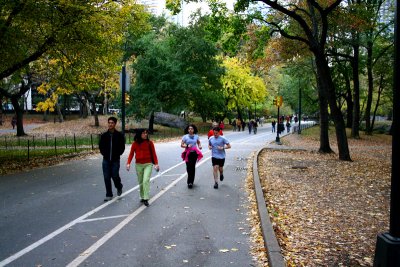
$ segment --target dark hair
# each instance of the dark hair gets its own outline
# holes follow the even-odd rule
[[[142,143],[144,140],[141,136],[142,133],[146,131],[147,133],[149,132],[148,129],[144,128],[138,128],[140,129],[135,129],[135,132],[134,141],[138,143]],[[151,140],[150,139],[148,134],[147,140]]]
[[[112,116],[113,117],[109,117],[107,121],[107,123],[110,119],[111,120],[115,123],[117,123],[117,118]]]
[[[219,132],[221,130],[220,127],[215,127],[214,126],[213,131],[215,131]]]
[[[188,128],[191,127],[194,129],[194,134],[197,134],[198,132],[198,131],[197,127],[193,124],[189,124],[184,130],[184,134],[188,134],[189,132],[188,133]]]

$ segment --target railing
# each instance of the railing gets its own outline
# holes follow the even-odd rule
[[[54,136],[50,135],[38,136],[26,136],[20,137],[0,136],[0,160],[6,159],[9,160],[30,160],[31,158],[46,157],[76,153],[83,151],[98,149],[99,135],[95,134],[84,136],[78,136],[74,135]]]
[[[298,133],[300,129],[300,133],[303,129],[305,129],[315,126],[317,123],[314,121],[307,121],[305,122],[301,122],[300,124],[300,128],[298,123],[293,124],[293,126],[289,127],[293,129],[291,130],[289,128],[289,133],[290,131],[293,133]]]
[[[43,158],[55,156],[61,156],[78,153],[85,151],[97,150],[99,141],[100,134],[78,135],[74,134],[72,135],[57,136],[49,135],[32,135],[20,137],[12,136],[0,136],[0,163],[5,162],[5,160],[24,161],[34,158]],[[157,142],[158,141],[171,138],[180,138],[183,134],[183,130],[175,128],[168,128],[156,131],[150,136],[150,139]],[[131,144],[134,139],[134,133],[128,132],[125,135],[127,144]],[[207,133],[210,127],[202,127],[198,131],[202,134]]]

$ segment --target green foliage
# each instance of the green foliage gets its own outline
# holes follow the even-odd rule
[[[146,116],[152,111],[162,110],[166,112],[176,113],[178,110],[187,109],[201,113],[207,111],[203,107],[204,102],[208,104],[208,110],[213,110],[215,106],[220,101],[213,101],[218,98],[218,88],[220,88],[219,78],[222,73],[222,69],[219,64],[218,60],[215,58],[216,50],[211,43],[205,40],[201,28],[195,26],[191,26],[187,28],[181,28],[174,25],[164,25],[163,30],[157,33],[151,33],[138,40],[135,45],[137,56],[136,60],[132,66],[135,72],[136,79],[131,92],[133,103],[127,110],[142,118]]]
[[[245,37],[246,29],[251,18],[230,12],[226,6],[226,4],[215,0],[208,1],[211,12],[211,14],[202,16],[196,21],[205,31],[205,38],[214,43],[221,53],[230,56],[236,56],[240,49],[241,43]]]

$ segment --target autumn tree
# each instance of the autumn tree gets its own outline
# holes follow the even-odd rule
[[[239,118],[243,121],[242,109],[249,108],[256,102],[263,102],[267,94],[265,84],[262,78],[252,75],[250,67],[242,63],[236,58],[227,58],[224,59],[224,66],[227,72],[222,76],[223,92],[228,110],[237,110]]]
[[[132,7],[135,6],[133,1],[107,2],[95,0],[76,3],[65,1],[50,1],[52,2],[27,0],[28,1],[5,1],[0,5],[2,16],[0,20],[0,56],[2,60],[0,64],[0,78],[3,82],[0,88],[0,96],[7,96],[12,102],[17,113],[17,135],[23,135],[22,118],[22,112],[20,112],[19,101],[22,95],[34,85],[38,86],[42,82],[37,78],[43,76],[43,70],[39,61],[55,60],[64,65],[60,68],[63,72],[68,70],[68,65],[74,64],[73,61],[85,59],[94,63],[98,53],[105,52],[101,50],[104,46],[106,40],[118,41],[112,47],[117,46],[122,41],[124,25],[123,21],[133,16]],[[11,80],[14,85],[7,86]],[[57,88],[57,86],[51,86],[48,88]]]
[[[328,3],[311,0],[306,2],[300,2],[296,4],[289,2],[288,3],[267,0],[257,1],[239,0],[236,5],[237,10],[243,10],[247,8],[250,2],[261,2],[272,8],[273,12],[263,15],[262,20],[265,23],[273,26],[276,32],[285,37],[305,44],[310,50],[314,56],[318,78],[317,81],[320,97],[324,97],[329,105],[331,114],[335,124],[336,135],[339,153],[339,159],[344,160],[351,160],[348,145],[343,116],[336,102],[336,93],[329,66],[329,62],[326,55],[326,46],[329,22],[328,24],[329,17],[332,13],[340,4],[342,0],[339,0]],[[287,24],[297,23],[299,31],[288,31]]]

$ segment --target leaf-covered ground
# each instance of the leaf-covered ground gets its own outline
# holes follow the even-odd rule
[[[387,135],[375,135],[371,136],[361,135],[361,139],[348,139],[352,162],[339,161],[337,153],[331,154],[318,154],[319,144],[316,133],[310,135],[300,135],[294,134],[283,138],[283,145],[294,150],[279,151],[275,150],[264,150],[259,157],[259,173],[268,210],[285,259],[288,266],[372,266],[377,234],[388,231],[391,166],[391,137]],[[331,137],[331,148],[336,151],[335,139]]]

